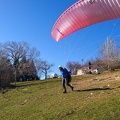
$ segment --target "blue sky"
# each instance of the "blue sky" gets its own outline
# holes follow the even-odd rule
[[[92,58],[94,58],[98,57],[98,50],[105,41],[108,35],[109,36],[113,39],[120,45],[120,19],[117,19],[96,24],[83,29],[73,33],[59,42],[57,42],[52,38],[51,33],[52,28],[55,22],[62,13],[69,7],[76,2],[78,1],[76,0],[46,0],[48,1],[42,0],[0,0],[0,43],[1,43],[9,41],[25,41],[29,43],[32,47],[36,47],[36,49],[40,51],[41,55],[40,56],[42,59],[46,60],[50,63],[56,64],[55,65],[52,69],[52,73],[59,73],[58,67],[56,66],[61,65],[65,66],[68,61],[76,61],[81,63],[83,58],[85,62]]]

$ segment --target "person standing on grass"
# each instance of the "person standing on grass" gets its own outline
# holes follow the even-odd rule
[[[70,74],[66,68],[63,68],[60,64],[58,67],[62,75],[62,83],[63,89],[63,93],[67,93],[65,84],[70,87],[73,92],[74,87],[73,86],[69,84],[70,80],[69,77],[70,79],[69,74]]]

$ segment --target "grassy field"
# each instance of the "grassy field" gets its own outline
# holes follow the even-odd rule
[[[71,91],[71,89],[67,87],[67,92],[66,94],[62,93],[62,90],[61,79],[54,79],[43,81],[25,82],[17,83],[17,87],[9,90],[4,94],[0,93],[0,120],[120,120],[120,73],[119,71],[117,72],[113,72],[96,75],[74,76],[72,81],[71,83],[74,87],[74,91]]]

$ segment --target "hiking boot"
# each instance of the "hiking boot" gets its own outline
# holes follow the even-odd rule
[[[73,92],[74,88],[74,87],[72,86],[71,88]]]
[[[63,93],[67,93],[65,90]]]

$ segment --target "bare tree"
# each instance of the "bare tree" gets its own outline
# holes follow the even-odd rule
[[[27,57],[25,58],[32,59],[33,59],[41,53],[37,51],[36,50],[35,48],[31,48],[29,44],[26,42],[17,42],[13,41],[11,42],[7,42],[2,45],[3,49],[10,60],[12,64],[13,62],[13,65],[15,65],[19,64],[19,61],[25,56]]]
[[[11,42],[7,42],[3,44],[2,45],[2,49],[4,52],[4,53],[10,61],[14,69],[15,78],[15,82],[16,82],[17,74],[19,74],[19,70],[23,67],[23,64],[20,64],[21,59],[24,57],[25,57],[30,60],[34,60],[37,56],[38,58],[38,56],[40,52],[38,52],[35,48],[31,48],[29,44],[26,42],[17,42],[13,41]]]
[[[42,67],[41,69],[43,60],[39,59],[37,59],[36,61],[35,59],[35,64],[36,72],[37,72],[39,76],[39,80],[40,79],[43,73],[42,72]]]
[[[106,66],[107,64],[107,69],[109,70],[114,69],[116,65],[120,60],[120,55],[119,48],[115,42],[116,41],[110,40],[109,36],[107,39],[107,42],[105,42],[100,50],[100,58],[103,62]]]
[[[67,66],[67,67],[70,71],[72,75],[76,75],[77,73],[77,69],[81,68],[81,64],[78,62],[74,62],[76,61],[71,62],[69,61],[66,66]]]
[[[31,80],[37,80],[38,78],[38,74],[35,66],[35,62],[33,60],[27,59],[25,58],[27,57],[23,57],[21,61],[20,62],[20,67],[22,63],[22,66],[20,70],[19,69],[20,78],[22,81]]]
[[[45,60],[41,60],[41,61],[38,67],[40,68],[38,68],[40,72],[41,71],[45,76],[45,79],[47,79],[47,76],[48,72],[52,71],[51,70],[51,67],[55,65],[53,64],[47,63],[49,62]]]

